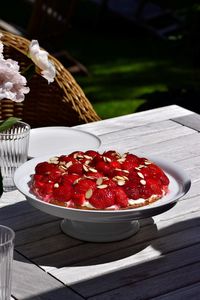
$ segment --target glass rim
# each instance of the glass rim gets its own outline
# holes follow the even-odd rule
[[[8,240],[2,243],[0,241],[0,247],[2,246],[6,246],[4,245],[8,244],[13,241],[15,237],[15,233],[13,229],[7,226],[1,225],[0,226],[0,230],[2,228],[7,230],[10,234],[10,236]]]
[[[27,123],[23,121],[18,121],[14,124],[21,124],[26,126],[24,127],[26,127],[24,132],[18,133],[17,135],[23,135],[30,132],[31,128],[31,126]],[[15,135],[17,134],[15,133],[9,133],[5,131],[1,131],[3,132],[0,132],[0,135],[3,136],[8,136]]]

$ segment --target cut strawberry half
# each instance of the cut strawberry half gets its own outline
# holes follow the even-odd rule
[[[84,204],[85,200],[85,194],[78,193],[74,193],[73,196],[73,198],[72,199],[75,204],[75,205],[82,206]]]
[[[51,174],[49,173],[57,167],[58,166],[52,163],[44,162],[42,162],[38,164],[37,165],[35,168],[35,173],[38,174],[47,174],[45,173]]]
[[[93,193],[90,199],[90,202],[95,208],[100,209],[104,209],[109,207],[115,204],[115,194],[113,190],[109,188],[105,188],[103,189],[96,189]]]
[[[69,174],[73,174],[73,173],[75,174],[82,175],[84,171],[83,169],[83,165],[79,162],[76,162],[70,166],[69,167],[67,170]]]
[[[69,201],[72,197],[74,193],[74,191],[71,184],[69,182],[65,182],[65,183],[55,187],[55,185],[53,191],[53,195],[55,199],[55,200],[63,202],[65,202]]]
[[[140,198],[140,190],[139,192],[140,186],[141,186],[139,181],[138,178],[135,180],[131,180],[127,181],[123,187],[124,190],[129,199],[133,199],[135,200],[139,198]]]
[[[85,194],[89,189],[94,190],[96,188],[96,184],[95,181],[94,181],[90,179],[83,179],[79,180],[74,186],[74,189],[75,193],[81,193]]]
[[[76,174],[64,174],[63,176],[62,174],[61,180],[61,184],[64,184],[66,180],[67,181],[70,182],[72,184],[78,179],[80,178],[80,175]]]
[[[123,208],[127,207],[128,205],[128,197],[125,192],[121,187],[117,187],[113,188],[113,189],[115,193],[115,200],[116,204]]]
[[[97,157],[95,156],[99,156],[99,153],[97,151],[91,150],[87,150],[89,151],[86,151],[84,155],[86,155],[92,158]]]
[[[95,166],[96,170],[102,173],[106,176],[107,175],[109,175],[111,170],[110,171],[109,163],[103,161],[99,161]]]

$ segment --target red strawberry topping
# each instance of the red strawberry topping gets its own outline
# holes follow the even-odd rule
[[[116,205],[117,203],[120,207],[124,208],[128,206],[128,197],[125,192],[121,187],[117,187],[115,188],[114,189],[115,195],[115,199]]]
[[[121,155],[114,150],[106,151],[102,154],[92,149],[87,151],[76,151],[68,155],[62,155],[49,160],[49,162],[41,162],[35,168],[35,173],[32,179],[30,188],[32,192],[42,200],[59,205],[76,208],[101,209],[110,209],[113,205],[113,209],[120,209],[136,207],[148,204],[148,203],[159,199],[168,192],[169,179],[162,169],[154,163],[145,158],[141,158],[130,153],[125,153]],[[143,199],[135,204],[133,202],[141,198]]]
[[[96,184],[95,181],[94,181],[90,179],[82,179],[78,181],[74,186],[74,191],[77,193],[82,193],[84,194],[90,189],[94,190],[96,188]]]
[[[97,188],[93,193],[90,199],[90,203],[96,208],[99,209],[104,209],[111,206],[115,204],[115,194],[113,190],[109,188],[99,189]]]
[[[53,191],[53,195],[56,201],[57,200],[62,202],[66,202],[69,201],[72,197],[74,192],[72,186],[69,182],[64,182],[66,183],[55,187],[54,187]]]

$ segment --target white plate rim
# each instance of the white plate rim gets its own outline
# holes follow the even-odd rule
[[[99,148],[101,145],[101,140],[99,137],[92,133],[79,129],[69,127],[65,126],[46,126],[48,127],[43,127],[33,128],[30,130],[29,145],[28,154],[28,158],[37,158],[35,157],[43,156],[49,153],[49,154],[57,152],[60,153],[59,148],[58,151],[49,149],[45,154],[40,154],[38,151],[38,154],[35,154],[35,151],[31,150],[32,144],[34,141],[31,140],[35,138],[35,136],[41,133],[43,133],[47,131],[58,131],[62,132],[62,130],[65,136],[67,132],[68,131],[81,134],[82,134],[85,136],[92,137],[96,142],[96,146],[93,146],[92,144],[92,148]],[[76,146],[66,146],[67,149],[72,152],[74,150],[78,147],[78,145]],[[85,149],[84,148],[88,146],[87,145],[83,146],[79,148]]]

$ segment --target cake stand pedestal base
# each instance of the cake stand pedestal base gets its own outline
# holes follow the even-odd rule
[[[139,223],[140,222],[136,220],[128,222],[97,223],[91,222],[87,222],[75,221],[67,219],[61,220],[61,228],[64,233],[74,238],[90,242],[108,242],[119,241],[127,238],[137,233],[140,227]]]

